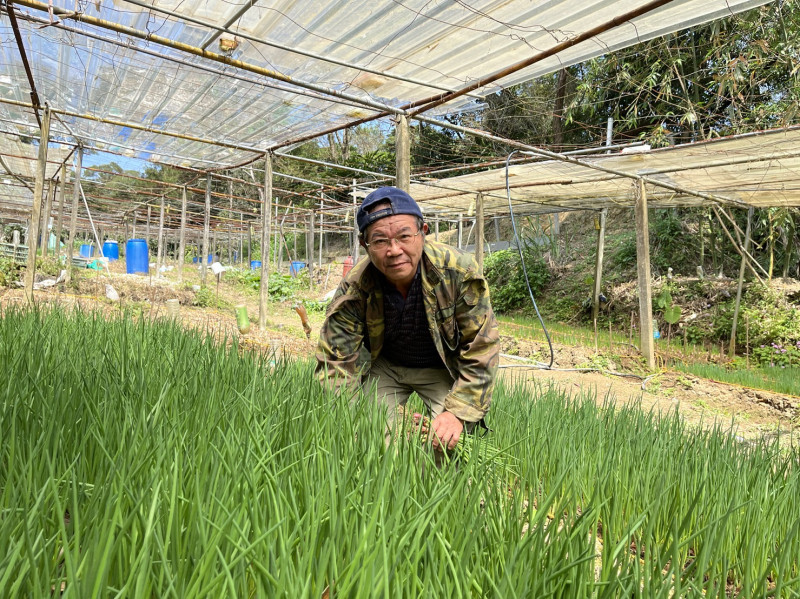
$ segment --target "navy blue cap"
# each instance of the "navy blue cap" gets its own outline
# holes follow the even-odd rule
[[[366,196],[357,212],[357,221],[359,232],[363,233],[368,226],[378,220],[390,216],[404,214],[416,216],[422,219],[424,218],[420,208],[414,199],[407,192],[395,187],[387,186],[377,189]],[[368,214],[369,207],[379,203],[387,203],[391,206]]]

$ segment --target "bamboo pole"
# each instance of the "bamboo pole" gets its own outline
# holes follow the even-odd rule
[[[75,177],[73,181],[73,197],[71,211],[70,225],[66,256],[66,268],[65,285],[69,285],[71,281],[73,250],[74,252],[74,243],[76,232],[78,206],[80,198],[80,190],[82,170],[82,163],[83,149],[80,145],[75,155]]]
[[[735,356],[737,324],[741,300],[744,277],[747,260],[745,256],[749,251],[751,240],[751,226],[754,208],[750,206],[748,213],[744,246],[744,252],[741,257],[739,275],[738,279],[734,313],[732,321],[732,325],[729,349],[729,355]]]
[[[187,190],[185,185],[182,190],[181,219],[179,235],[179,244],[177,264],[178,271],[177,276],[177,281],[182,283],[185,258],[185,236],[187,212]]]
[[[597,239],[596,262],[593,296],[592,311],[592,317],[595,322],[599,314],[599,299],[602,280],[602,276],[604,255],[604,243],[606,223],[607,209],[603,208],[600,212],[597,224]]]
[[[259,300],[259,327],[262,331],[266,329],[266,314],[269,297],[269,257],[272,197],[273,193],[273,158],[272,153],[268,152],[265,156],[264,181],[264,201],[262,205],[262,224],[261,247],[262,252],[261,277]]]
[[[644,180],[637,180],[634,186],[637,259],[637,267],[639,294],[641,350],[650,371],[655,368],[652,310],[652,299],[649,242],[649,231],[646,187]]]
[[[28,301],[33,301],[33,287],[35,279],[36,257],[43,198],[42,196],[45,182],[51,113],[49,107],[45,105],[41,121],[40,140],[37,162],[37,167],[33,198],[33,205],[29,229],[29,247],[27,261],[27,265],[24,282],[25,295]]]
[[[484,207],[483,194],[479,191],[476,196],[476,217],[475,226],[476,230],[475,235],[475,256],[480,272],[483,273],[485,234],[484,229]]]

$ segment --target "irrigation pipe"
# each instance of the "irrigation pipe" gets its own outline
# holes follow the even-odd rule
[[[515,364],[499,365],[498,368],[512,368],[535,369],[562,372],[578,372],[582,373],[589,372],[598,372],[604,374],[626,378],[634,378],[642,381],[641,386],[641,390],[646,390],[646,385],[649,380],[663,374],[663,372],[658,372],[647,376],[643,376],[630,373],[617,372],[599,368],[557,368],[538,362],[531,364]],[[517,360],[526,360],[528,359],[501,353],[501,357]]]

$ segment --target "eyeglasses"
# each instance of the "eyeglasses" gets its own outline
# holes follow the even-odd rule
[[[372,249],[376,251],[380,251],[388,249],[392,241],[396,241],[399,246],[404,247],[410,246],[414,240],[422,232],[419,229],[415,234],[408,233],[404,233],[392,238],[378,238],[374,239],[370,242],[364,244],[368,249]]]

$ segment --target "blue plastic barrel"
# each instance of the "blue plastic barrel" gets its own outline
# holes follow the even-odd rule
[[[129,239],[126,244],[126,270],[127,274],[144,273],[149,273],[149,252],[146,240],[142,239]]]
[[[253,260],[250,264],[251,270],[256,270],[260,269],[262,265],[262,261]]]
[[[102,249],[103,256],[113,261],[119,259],[119,247],[117,241],[113,240],[108,240],[104,242]]]
[[[80,257],[88,258],[93,257],[94,250],[94,246],[90,244],[82,244],[80,247]]]
[[[306,263],[301,261],[292,261],[290,267],[290,272],[291,276],[296,277],[299,273],[300,270],[306,267]]]

